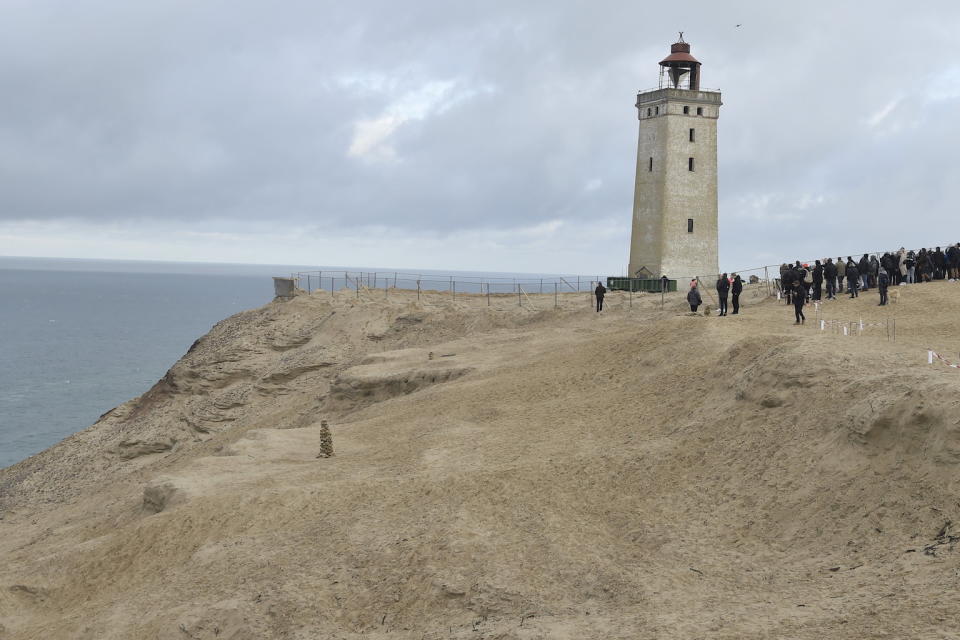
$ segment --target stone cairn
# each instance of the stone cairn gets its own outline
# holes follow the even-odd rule
[[[320,458],[331,458],[334,454],[333,450],[332,435],[330,429],[326,420],[321,420],[320,445],[320,453],[315,457]]]

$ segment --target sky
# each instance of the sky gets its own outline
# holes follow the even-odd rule
[[[720,267],[726,271],[807,258],[960,241],[955,189],[960,183],[960,55],[956,46],[960,2],[688,2],[663,6],[622,1],[393,1],[253,0],[0,0],[0,255],[353,266],[410,269],[622,274],[628,259],[637,139],[636,92],[658,85],[658,64],[681,31],[702,64],[702,86],[722,90],[723,104],[718,124]]]

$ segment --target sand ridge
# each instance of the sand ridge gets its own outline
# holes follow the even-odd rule
[[[872,295],[824,306],[824,317],[882,319],[895,313],[901,333],[896,344],[877,334],[846,338],[792,325],[792,309],[747,290],[740,317],[688,317],[681,293],[666,297],[609,295],[605,313],[592,313],[586,294],[567,294],[555,311],[552,296],[532,297],[533,310],[504,295],[487,309],[483,297],[363,293],[361,298],[320,293],[238,314],[214,327],[151,391],[113,411],[91,428],[30,460],[0,472],[0,610],[1,638],[941,638],[956,634],[960,550],[955,549],[960,428],[957,370],[924,364],[926,347],[958,352],[956,284],[943,282],[903,288],[901,302],[878,310]],[[319,459],[322,418],[331,424],[335,456]]]

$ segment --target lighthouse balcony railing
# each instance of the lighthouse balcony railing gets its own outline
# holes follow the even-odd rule
[[[722,91],[718,88],[705,88],[701,87],[700,89],[692,90],[688,88],[680,87],[674,87],[665,86],[638,90],[638,95],[643,95],[666,90],[675,91],[709,93],[714,93],[718,94]]]

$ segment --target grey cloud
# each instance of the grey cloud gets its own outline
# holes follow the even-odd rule
[[[946,189],[958,176],[945,141],[960,134],[948,114],[957,108],[958,93],[931,102],[923,97],[938,68],[923,61],[956,62],[947,24],[957,23],[954,3],[935,3],[922,12],[876,2],[867,15],[857,6],[693,2],[677,13],[626,2],[580,3],[318,2],[190,2],[124,3],[102,0],[67,4],[40,1],[12,3],[0,29],[0,217],[8,219],[162,219],[173,225],[198,218],[273,219],[338,227],[365,224],[437,231],[528,226],[555,219],[582,226],[616,217],[629,230],[637,125],[632,102],[637,89],[656,85],[658,62],[681,26],[704,65],[704,84],[724,90],[720,125],[722,256],[758,256],[758,238],[767,250],[813,250],[843,234],[859,234],[849,242],[880,242],[906,208],[916,207],[937,224],[950,224]],[[869,125],[869,119],[900,95],[902,102],[886,118],[905,122],[899,130]],[[435,82],[450,87],[444,100],[429,104],[417,96]],[[358,123],[368,124],[367,155],[356,152]],[[864,215],[882,221],[865,228]]]

